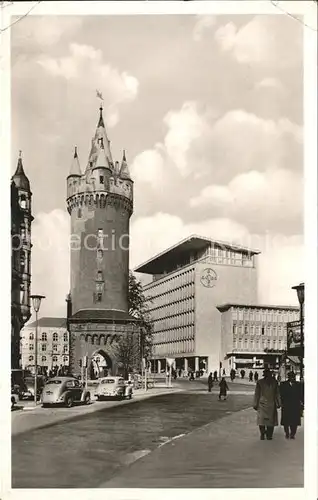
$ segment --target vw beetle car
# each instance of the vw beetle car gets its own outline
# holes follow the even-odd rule
[[[69,408],[73,406],[74,403],[80,403],[89,404],[91,400],[90,392],[85,390],[82,384],[77,379],[70,377],[54,377],[47,381],[43,389],[41,398],[43,407],[46,407],[50,405],[57,404],[65,406]]]
[[[109,376],[107,377],[103,377],[99,379],[99,383],[96,390],[95,395],[98,400],[109,398],[117,398],[124,399],[126,396],[130,398],[132,397],[132,389],[126,385],[125,381],[123,377],[116,377]]]

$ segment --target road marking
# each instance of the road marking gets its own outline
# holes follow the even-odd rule
[[[178,435],[171,438],[167,438],[164,442],[159,445],[158,448],[159,448],[169,443],[186,435],[186,434],[183,433],[183,434]]]
[[[122,461],[123,465],[129,465],[133,463],[147,455],[152,451],[148,449],[144,449],[146,450],[138,450],[134,452],[130,453],[129,453],[124,456]]]

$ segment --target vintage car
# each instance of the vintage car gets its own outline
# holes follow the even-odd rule
[[[118,377],[106,376],[108,377],[103,377],[99,379],[99,383],[96,390],[95,395],[98,400],[109,398],[118,398],[122,399],[126,398],[132,399],[132,389],[131,384],[125,382],[124,377]]]
[[[33,376],[28,376],[24,378],[25,386],[25,390],[23,391],[21,399],[34,399],[35,381],[35,377]],[[37,399],[40,400],[43,388],[45,384],[45,379],[43,376],[39,375],[37,377]]]
[[[91,399],[90,392],[86,390],[84,386],[76,378],[70,377],[54,377],[47,381],[43,389],[41,398],[42,406],[46,407],[50,405],[62,405],[69,408],[73,406],[74,403],[79,403],[90,404]]]

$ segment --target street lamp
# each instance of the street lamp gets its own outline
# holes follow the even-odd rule
[[[300,283],[299,285],[292,287],[292,289],[296,290],[299,303],[300,307],[300,316],[301,342],[301,346],[300,367],[300,378],[302,381],[303,377],[303,369],[304,347],[304,312],[303,314],[304,308],[304,302],[305,296],[304,283]]]
[[[38,360],[38,313],[40,308],[41,302],[45,297],[46,296],[40,295],[31,295],[30,297],[32,301],[33,308],[35,312],[36,316],[36,323],[35,344],[35,374],[34,395],[34,399],[35,407],[37,404],[37,382]]]

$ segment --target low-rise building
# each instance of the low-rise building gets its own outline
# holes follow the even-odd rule
[[[69,335],[66,326],[66,318],[43,317],[39,319],[38,324],[37,355],[37,363],[38,367],[42,367],[48,371],[55,366],[69,366]],[[35,365],[35,348],[36,326],[36,322],[32,322],[21,330],[21,346],[22,368],[30,368],[33,372]]]
[[[233,368],[237,370],[246,369],[261,369],[266,365],[270,365],[274,368],[279,366],[281,356],[285,353],[287,346],[287,323],[291,321],[296,321],[299,317],[299,308],[291,306],[254,305],[227,303],[216,307],[221,312],[221,330],[222,366],[228,371]]]

